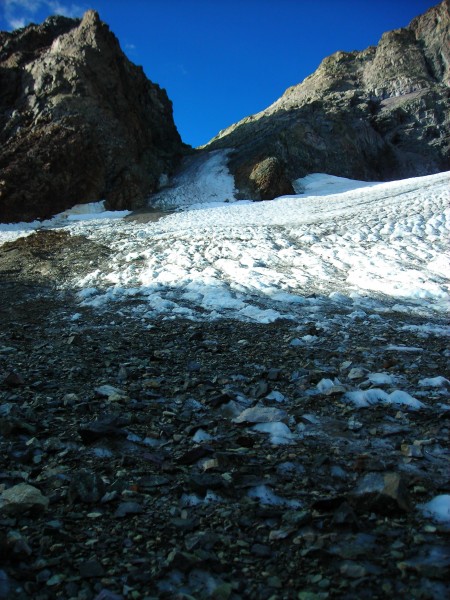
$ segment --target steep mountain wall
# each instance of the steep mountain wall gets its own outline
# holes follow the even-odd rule
[[[243,196],[264,199],[292,191],[291,181],[314,171],[365,180],[387,180],[423,175],[450,169],[449,152],[450,106],[449,72],[450,58],[450,0],[445,0],[414,20],[408,27],[385,33],[377,46],[358,52],[337,52],[323,61],[316,72],[299,84],[288,89],[282,97],[264,111],[249,117],[223,131],[206,146],[208,150],[223,148],[234,149],[229,165]],[[272,165],[271,173],[267,169],[268,164]],[[259,177],[261,170],[265,176]]]
[[[122,52],[117,39],[94,11],[88,11],[81,20],[53,16],[40,25],[32,25],[9,33],[0,31],[0,221],[28,220],[50,216],[77,203],[105,199],[110,208],[130,208],[140,206],[149,194],[157,190],[161,174],[168,174],[173,170],[185,148],[174,124],[171,103],[165,91],[147,79],[142,69],[131,63]]]

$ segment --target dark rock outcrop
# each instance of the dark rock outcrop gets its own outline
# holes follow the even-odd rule
[[[272,199],[284,195],[295,193],[291,183],[286,174],[284,164],[275,156],[270,156],[256,163],[253,167],[248,178],[250,183],[250,196],[260,200]],[[239,186],[239,173],[236,174],[237,185]]]
[[[243,196],[259,199],[280,195],[276,189],[268,196],[265,178],[258,184],[252,175],[264,159],[277,160],[287,179],[293,180],[315,171],[364,180],[388,180],[428,174],[449,169],[450,88],[449,83],[450,48],[448,42],[450,35],[449,0],[445,0],[415,19],[405,28],[385,33],[377,46],[358,52],[337,52],[323,61],[316,72],[299,84],[288,89],[283,96],[267,109],[240,122],[221,132],[205,148],[209,150],[224,148],[234,149],[229,165]]]
[[[10,33],[0,31],[0,221],[30,220],[50,216],[75,204],[105,199],[110,209],[133,208],[143,204],[147,196],[157,190],[161,174],[170,174],[185,149],[173,121],[172,105],[165,91],[147,79],[142,69],[131,63],[123,53],[116,38],[95,11],[88,11],[81,20],[53,16],[40,25],[32,25]]]

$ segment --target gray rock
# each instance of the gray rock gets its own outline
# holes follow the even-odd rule
[[[13,583],[8,575],[5,570],[0,570],[0,599],[7,599],[11,597],[11,590]]]
[[[125,600],[123,595],[119,594],[117,594],[106,589],[102,589],[98,595],[96,596],[94,600]]]
[[[276,197],[295,193],[294,189],[286,173],[285,165],[276,156],[271,156],[262,160],[253,166],[249,175],[249,179],[251,186],[251,197],[263,200],[272,199]]]
[[[448,579],[450,567],[450,550],[448,546],[426,545],[419,554],[397,564],[398,568],[403,572],[410,570],[415,572],[422,576],[439,579]]]
[[[165,91],[147,79],[141,67],[134,66],[124,55],[116,38],[94,10],[88,10],[82,20],[63,17],[50,17],[41,25],[33,25],[11,32],[0,32],[0,169],[2,173],[0,185],[0,221],[25,220],[48,217],[78,203],[105,200],[110,208],[119,209],[141,206],[148,195],[157,190],[161,175],[171,173],[184,147],[173,121],[172,106]]]
[[[16,371],[12,371],[5,377],[4,382],[7,386],[12,387],[20,387],[25,385],[25,381],[23,377],[20,373],[17,373]]]
[[[75,474],[72,479],[69,487],[68,496],[71,503],[78,501],[85,503],[94,503],[100,501],[105,492],[105,485],[99,474],[83,470]]]
[[[376,472],[370,472],[363,476],[356,487],[351,493],[349,497],[349,501],[357,510],[370,511],[382,514],[390,514],[393,512],[402,511],[406,512],[412,510],[413,506],[408,491],[405,481],[400,474],[393,472],[380,473]]]
[[[129,515],[134,515],[142,513],[142,505],[136,502],[132,501],[126,501],[128,502],[123,502],[119,505],[114,514],[115,518],[121,518],[125,517]]]
[[[318,69],[302,82],[289,88],[280,99],[262,112],[248,117],[224,130],[205,147],[208,151],[221,148],[234,149],[229,166],[243,195],[258,199],[280,195],[280,191],[273,182],[295,180],[310,173],[321,172],[363,180],[397,179],[448,170],[449,161],[448,131],[450,115],[448,90],[450,55],[448,43],[450,19],[448,1],[445,0],[411,22],[408,27],[385,33],[378,44],[360,52],[338,52],[324,59]]]
[[[80,564],[79,571],[82,578],[96,577],[100,577],[104,575],[104,569],[100,562],[96,560],[89,560]]]
[[[125,395],[125,391],[110,385],[106,384],[96,387],[95,390],[96,394],[101,397],[107,397],[105,398],[116,397],[120,397]]]
[[[44,512],[48,507],[49,503],[49,499],[44,496],[38,489],[30,485],[24,483],[20,483],[4,491],[0,496],[0,513],[4,515],[13,516],[20,516],[28,512]]]

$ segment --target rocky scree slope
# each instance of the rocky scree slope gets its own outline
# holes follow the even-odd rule
[[[303,600],[398,598],[438,600],[450,597],[449,522],[430,519],[423,506],[450,498],[449,458],[450,406],[449,356],[442,319],[404,313],[385,305],[382,314],[370,307],[358,315],[351,303],[322,303],[320,311],[306,312],[300,321],[279,320],[268,325],[228,319],[199,321],[157,318],[145,323],[133,313],[137,299],[129,296],[99,311],[80,304],[65,283],[72,272],[81,275],[106,265],[115,251],[84,236],[61,231],[41,231],[0,246],[0,454],[0,598],[11,600],[128,600],[132,599]],[[347,393],[368,398],[413,396],[426,406],[416,410],[402,404],[374,402],[364,407],[347,401]],[[292,342],[305,333],[309,341],[301,346]]]
[[[9,33],[0,31],[0,221],[28,220],[47,217],[78,203],[106,199],[110,208],[119,209],[139,206],[149,194],[157,189],[161,175],[172,171],[185,147],[174,124],[171,103],[165,91],[147,79],[141,67],[133,65],[123,53],[117,39],[94,10],[87,11],[82,20],[53,16],[40,25],[32,25]]]
[[[449,45],[450,1],[445,0],[412,21],[408,27],[385,33],[377,46],[358,52],[338,52],[324,59],[316,71],[301,83],[288,89],[282,97],[264,111],[249,117],[221,132],[204,147],[208,150],[231,147],[235,152],[230,161],[230,166],[242,195],[256,199],[268,199],[293,192],[291,181],[315,171],[364,180],[392,180],[444,171],[450,168],[449,155],[449,75],[450,53]]]

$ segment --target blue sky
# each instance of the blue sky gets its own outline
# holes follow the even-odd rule
[[[410,20],[439,2],[431,0],[296,0],[75,0],[0,0],[0,30],[9,30],[33,22],[39,23],[52,13],[76,17],[89,8],[95,8],[118,38],[124,51],[133,62],[142,66],[148,77],[166,89],[174,105],[175,121],[184,141],[194,146],[205,143],[221,130],[244,117],[264,109],[282,95],[286,88],[301,81],[315,70],[323,58],[338,50],[360,50],[377,43],[384,31],[408,25]]]

